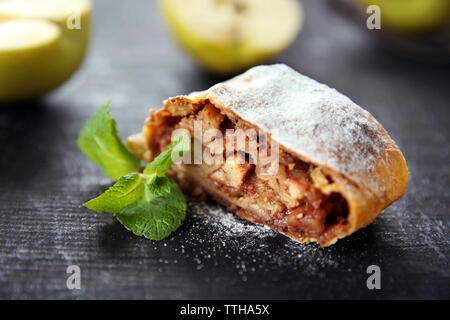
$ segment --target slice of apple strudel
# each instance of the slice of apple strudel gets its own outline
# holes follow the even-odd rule
[[[322,246],[328,246],[372,222],[383,209],[402,196],[406,191],[409,174],[403,155],[384,129],[371,115],[339,92],[298,73],[285,65],[258,66],[226,82],[217,84],[208,90],[166,100],[162,109],[150,112],[142,133],[129,137],[127,146],[143,160],[150,161],[165,149],[175,131],[184,130],[191,134],[193,145],[191,154],[173,165],[169,172],[177,181],[183,190],[201,201],[208,196],[225,205],[239,216],[253,222],[263,224],[301,242],[317,242]]]

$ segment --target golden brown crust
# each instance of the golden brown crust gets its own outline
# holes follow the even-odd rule
[[[306,236],[300,233],[270,225],[269,226],[301,242],[307,243],[314,241],[319,242],[321,246],[327,246],[369,224],[375,219],[382,210],[401,197],[406,191],[409,174],[404,157],[394,142],[380,124],[368,113],[355,109],[357,113],[361,113],[367,123],[361,130],[368,131],[367,126],[372,126],[364,139],[372,139],[383,142],[376,145],[376,152],[372,150],[370,156],[375,158],[375,164],[365,163],[358,165],[358,168],[350,172],[344,164],[333,165],[333,162],[319,161],[320,155],[314,159],[302,153],[297,149],[290,148],[283,145],[283,141],[278,141],[279,145],[304,162],[311,163],[318,167],[322,172],[332,178],[333,184],[321,183],[322,177],[313,175],[314,186],[326,196],[336,192],[344,197],[348,206],[348,213],[345,226],[334,229],[330,237]],[[165,101],[163,108],[157,112],[152,111],[143,131],[143,135],[148,145],[149,153],[142,149],[140,144],[136,151],[134,139],[129,140],[129,147],[136,152],[138,156],[147,155],[155,150],[155,144],[160,144],[157,127],[170,125],[166,120],[176,117],[183,117],[193,113],[206,104],[210,103],[228,117],[241,120],[251,127],[264,131],[258,124],[243,118],[228,105],[224,105],[209,90],[201,93],[172,98]],[[206,190],[211,197],[228,206],[240,216],[251,221],[259,223],[265,223],[250,211],[239,208],[239,203],[233,202],[214,188],[210,181],[181,176],[177,179],[181,184],[187,179]],[[354,147],[350,142],[345,141],[346,153]],[[346,170],[339,170],[345,166]],[[275,136],[270,138],[276,140]],[[345,158],[339,161],[346,161]],[[271,132],[266,132],[270,136]]]

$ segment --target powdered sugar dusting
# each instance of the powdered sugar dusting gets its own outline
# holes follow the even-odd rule
[[[380,190],[375,181],[368,181],[373,169],[387,147],[395,145],[378,122],[366,111],[361,108],[347,97],[321,83],[302,75],[285,65],[257,66],[243,74],[223,83],[218,84],[203,93],[192,93],[189,98],[203,97],[210,99],[215,103],[231,110],[243,119],[252,123],[273,136],[283,146],[317,164],[325,166],[345,174],[358,183],[369,183],[372,190]]]
[[[193,202],[188,197],[188,214],[186,223],[187,227],[183,230],[184,242],[179,250],[184,257],[195,262],[197,270],[201,270],[206,266],[215,265],[224,261],[229,260],[235,264],[236,271],[244,282],[257,270],[268,272],[276,268],[289,266],[292,271],[299,270],[308,275],[316,274],[320,276],[324,269],[328,270],[339,267],[336,251],[333,247],[321,248],[315,244],[302,244],[264,226],[258,225],[239,218],[232,213],[226,211],[224,207],[218,204],[208,202],[204,203]],[[172,241],[172,237],[164,241]]]
[[[216,228],[220,231],[221,237],[249,237],[261,239],[267,237],[273,237],[276,235],[276,231],[274,231],[267,226],[251,223],[239,218],[232,213],[226,211],[220,206],[214,206],[216,207],[201,205],[203,206],[196,206],[196,209],[192,217],[201,219],[210,225]]]

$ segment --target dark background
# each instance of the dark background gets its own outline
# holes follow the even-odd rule
[[[281,235],[257,236],[258,229],[246,224],[239,226],[251,231],[240,235],[227,232],[227,226],[206,217],[209,210],[221,208],[215,204],[190,205],[187,221],[170,239],[156,242],[137,237],[123,228],[111,215],[92,213],[81,205],[110,186],[110,180],[102,175],[102,170],[82,155],[76,145],[77,133],[82,125],[106,99],[112,98],[114,115],[122,137],[140,131],[150,107],[158,108],[164,98],[207,88],[220,80],[200,70],[171,40],[154,1],[121,1],[104,0],[95,2],[93,34],[89,53],[82,67],[68,83],[39,101],[13,106],[0,107],[0,299],[88,298],[172,299],[177,298],[204,299],[222,299],[374,298],[450,298],[449,256],[449,109],[450,87],[448,66],[416,63],[399,54],[391,54],[369,31],[338,14],[324,1],[305,0],[306,24],[296,43],[273,61],[285,63],[305,74],[338,89],[373,114],[384,126],[403,152],[411,173],[407,195],[385,210],[373,224],[329,248],[298,244]],[[373,263],[381,267],[382,290],[368,290],[366,268]],[[68,290],[66,268],[73,263],[81,267],[81,290]]]

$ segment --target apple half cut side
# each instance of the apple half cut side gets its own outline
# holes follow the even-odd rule
[[[0,100],[10,100],[21,97],[25,98],[33,96],[38,93],[46,91],[52,88],[53,84],[52,74],[59,71],[54,69],[54,61],[60,54],[61,30],[55,25],[45,20],[26,20],[22,21],[9,21],[0,23]]]
[[[79,67],[85,54],[89,38],[91,5],[90,0],[2,0],[0,4],[0,102],[7,102],[32,99],[44,94],[60,85],[69,78]]]
[[[194,58],[197,62],[210,71],[221,74],[232,74],[264,62],[285,49],[295,40],[303,25],[303,10],[299,1],[293,0],[160,0],[160,5],[169,26],[178,41]]]

